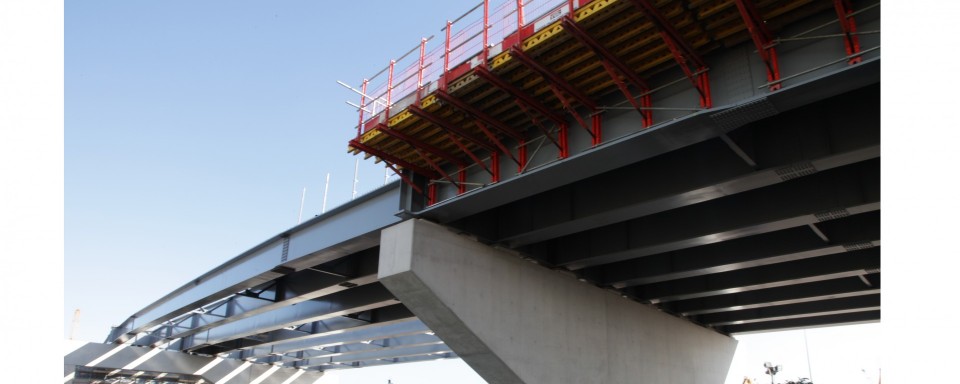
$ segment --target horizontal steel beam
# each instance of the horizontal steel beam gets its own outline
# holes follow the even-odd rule
[[[443,342],[437,336],[421,332],[416,334],[402,335],[401,336],[375,339],[358,340],[350,343],[340,343],[333,345],[320,346],[297,353],[299,360],[308,359],[341,356],[402,348],[406,348],[425,345],[434,345]]]
[[[693,320],[711,327],[783,320],[837,314],[880,310],[880,294],[875,294],[825,300],[814,302],[808,302],[761,308],[755,308],[697,316]]]
[[[836,314],[831,314],[820,316],[790,319],[757,323],[733,325],[715,328],[719,331],[729,334],[738,334],[776,330],[782,330],[808,328],[820,326],[833,326],[837,325],[879,322],[881,318],[881,310],[870,311]]]
[[[401,363],[419,362],[443,359],[457,358],[458,356],[452,351],[450,352],[439,352],[422,355],[388,358],[381,358],[373,360],[357,361],[357,362],[338,364],[331,364],[319,366],[323,371],[339,369],[355,368],[359,368],[392,364]]]
[[[574,270],[641,257],[781,230],[861,213],[879,210],[879,160],[871,160],[846,167],[819,173],[769,187],[604,227],[565,237],[540,248],[533,247],[528,251],[552,264]]]
[[[627,296],[655,304],[670,301],[682,300],[794,285],[811,282],[851,277],[869,273],[880,269],[880,248],[876,247],[858,251],[791,262],[720,273],[704,276],[624,288],[622,292]]]
[[[414,315],[401,303],[390,305],[348,315],[315,321],[301,325],[293,329],[278,329],[258,334],[252,337],[230,340],[220,343],[206,346],[195,351],[199,353],[224,355],[239,359],[269,355],[275,352],[274,348],[296,345],[303,343],[307,344],[300,349],[310,348],[314,346],[310,339],[346,332],[389,325],[401,321],[413,319]]]
[[[243,319],[211,329],[205,332],[194,335],[184,343],[184,349],[193,350],[206,345],[220,343],[283,328],[300,326],[304,324],[386,306],[397,302],[391,293],[379,283],[374,283],[335,293],[318,299],[301,302],[297,304]]]
[[[332,330],[285,342],[270,345],[258,346],[247,351],[243,356],[258,357],[263,357],[274,354],[287,354],[314,348],[361,342],[367,340],[372,340],[426,333],[430,330],[419,320],[414,317],[404,319],[347,328]]]
[[[831,243],[827,244],[809,227],[804,226],[671,252],[584,269],[580,275],[600,285],[618,288],[705,275],[835,254],[870,246],[880,246],[880,212],[871,212],[822,223],[820,225],[830,224]],[[834,227],[849,228],[842,231],[835,231]]]
[[[686,316],[691,316],[766,307],[818,301],[838,298],[880,294],[880,273],[864,275],[873,285],[867,286],[857,277],[850,277],[818,281],[778,287],[684,300],[665,303],[661,303],[660,307],[670,312]]]
[[[298,368],[311,367],[350,363],[362,361],[382,359],[389,359],[434,354],[440,354],[451,352],[450,348],[441,342],[431,344],[410,346],[406,346],[395,348],[386,348],[378,350],[359,353],[326,356],[302,360],[294,365]]]
[[[452,223],[454,227],[475,230],[477,235],[499,244],[514,248],[582,231],[782,183],[790,180],[880,157],[879,137],[869,119],[845,125],[842,121],[823,121],[815,116],[831,115],[832,109],[817,105],[771,117],[731,133],[730,141],[749,150],[759,169],[755,169],[747,164],[721,140],[709,140],[579,181],[573,184],[509,203],[483,214]],[[859,113],[870,114],[879,111],[857,107],[850,107]],[[630,193],[609,193],[614,190],[629,190]]]

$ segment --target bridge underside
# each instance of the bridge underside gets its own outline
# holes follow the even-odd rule
[[[207,358],[311,372],[458,357],[470,343],[449,342],[450,332],[440,330],[391,286],[381,282],[381,231],[409,219],[428,221],[461,233],[490,249],[520,256],[526,269],[577,279],[575,286],[612,295],[628,309],[698,326],[696,331],[725,339],[734,334],[880,320],[880,64],[878,35],[861,35],[862,52],[845,55],[843,40],[835,36],[778,43],[780,79],[772,89],[763,60],[743,27],[730,29],[732,40],[695,45],[709,65],[711,99],[704,105],[702,81],[698,87],[672,61],[666,40],[639,39],[655,29],[640,9],[620,4],[625,13],[605,16],[618,23],[585,22],[586,39],[566,19],[556,20],[558,30],[529,50],[534,62],[524,63],[524,52],[504,50],[494,71],[518,74],[503,82],[484,68],[469,68],[441,95],[435,83],[424,88],[436,94],[397,104],[395,117],[378,122],[352,144],[403,162],[405,182],[391,184],[286,231],[206,273],[136,313],[111,332],[106,342],[156,348]],[[589,79],[558,91],[561,80],[548,82],[550,65],[575,70],[554,57],[538,70],[537,58],[555,51],[591,61],[605,54],[588,46],[590,36],[618,37],[615,29],[638,23],[618,48],[620,53],[643,54],[642,44],[653,44],[654,63],[635,57],[631,65],[649,64],[650,103],[636,108],[623,95],[643,91],[635,84],[621,88],[600,62],[585,66],[599,83],[581,100],[603,108],[593,111],[572,97]],[[760,11],[777,13],[777,36],[797,36],[837,19],[829,1],[763,2]],[[880,30],[878,5],[856,15],[859,28]],[[502,108],[522,135],[497,130],[493,112]],[[676,8],[676,2],[662,1],[671,21],[700,8]],[[76,373],[103,374],[100,364],[78,364]],[[708,2],[736,17],[734,0]],[[461,101],[459,91],[476,97],[477,108]],[[799,7],[795,17],[773,11],[792,5]],[[687,22],[681,29],[691,36],[700,24]],[[139,369],[125,364],[110,366],[122,373]],[[630,314],[603,312],[628,322]],[[583,16],[581,9],[577,23],[604,13]],[[577,4],[628,3],[608,0]],[[488,99],[503,106],[479,102]]]
[[[446,220],[442,212],[425,211],[421,215],[475,236],[482,242],[518,251],[534,262],[546,267],[575,274],[582,281],[618,291],[623,297],[650,305],[727,334],[880,320],[880,178],[879,83],[875,83],[759,120],[713,138],[464,217]],[[639,139],[634,143],[622,144],[622,157],[646,145]],[[647,145],[658,145],[666,137],[658,137]],[[697,134],[686,130],[681,135]]]

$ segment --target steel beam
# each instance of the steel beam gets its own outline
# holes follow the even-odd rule
[[[112,330],[107,342],[125,342],[161,324],[240,291],[272,281],[292,271],[294,266],[312,265],[346,256],[375,246],[380,238],[369,235],[383,227],[399,220],[393,213],[400,191],[399,184],[395,183],[352,201],[269,239],[195,279],[139,311]],[[303,237],[316,231],[322,231],[325,235],[320,239]]]
[[[354,343],[358,343],[368,340],[378,340],[427,333],[429,329],[421,321],[414,317],[410,317],[402,319],[336,330],[330,330],[312,335],[308,338],[301,338],[295,341],[290,341],[255,347],[248,351],[244,356],[263,357],[277,353],[286,354],[321,347],[319,348]]]
[[[711,274],[836,254],[880,245],[880,216],[878,211],[821,223],[844,228],[848,231],[839,231],[832,244],[824,245],[820,238],[806,228],[799,227],[661,254],[583,269],[580,275],[600,285],[619,288]]]
[[[441,354],[451,352],[450,348],[441,342],[438,342],[425,345],[406,346],[395,348],[386,348],[378,350],[358,353],[335,355],[306,359],[294,364],[298,368],[315,367],[336,364],[344,364],[368,360],[389,359],[434,354]]]
[[[321,299],[305,301],[293,306],[284,307],[273,311],[246,318],[211,329],[204,333],[194,335],[184,343],[184,350],[194,350],[206,345],[221,343],[278,329],[290,327],[296,327],[313,322],[386,306],[396,303],[396,299],[379,282],[350,289],[326,296]]]
[[[666,180],[658,185],[633,189],[635,193],[612,196],[608,199],[587,199],[552,205],[554,212],[567,206],[575,208],[575,216],[546,215],[538,220],[541,224],[537,226],[522,226],[529,221],[519,219],[499,221],[513,223],[502,227],[495,241],[514,247],[522,246],[581,231],[709,201],[782,183],[800,175],[799,171],[805,171],[806,176],[879,157],[880,153],[879,145],[795,163],[775,164],[770,168],[755,171],[738,163],[734,164],[729,156],[720,152],[722,148],[708,149],[709,145],[702,145],[660,159],[619,170],[609,176],[595,177],[584,185],[568,189],[570,197],[591,195],[590,190],[596,190],[598,194],[605,188],[612,188],[618,185],[626,186],[638,184],[625,178],[627,174],[642,175],[647,179]],[[535,205],[525,200],[498,211],[502,215],[512,215],[528,211]],[[682,169],[685,177],[675,178],[665,175],[668,170]],[[528,208],[513,208],[522,203]],[[699,154],[695,157],[689,157],[695,151]],[[550,218],[563,218],[556,221]]]
[[[880,248],[876,247],[859,251],[791,262],[720,273],[710,275],[625,288],[621,291],[627,296],[655,304],[671,301],[683,300],[794,285],[805,283],[852,277],[878,270],[880,266]]]
[[[318,341],[328,336],[380,328],[415,319],[414,315],[402,304],[395,304],[349,315],[314,321],[300,326],[294,329],[278,329],[259,334],[254,338],[246,338],[236,339],[209,346],[210,353],[227,353],[234,358],[258,357],[281,351],[295,351],[314,347]],[[203,348],[197,352],[204,352]]]
[[[339,269],[348,275],[310,269],[301,270],[277,279],[269,289],[273,294],[270,300],[236,294],[214,309],[185,317],[183,321],[173,320],[176,325],[169,327],[169,331],[158,330],[136,341],[134,345],[150,345],[163,339],[182,338],[218,326],[287,306],[342,291],[351,286],[370,284],[377,281],[376,276],[378,248],[373,248],[344,259],[339,264]]]
[[[356,354],[402,348],[406,348],[419,346],[439,344],[443,342],[434,334],[420,333],[372,339],[366,339],[356,340],[349,343],[340,343],[332,345],[319,346],[311,349],[305,350],[297,354],[296,358],[301,360],[319,358]]]
[[[846,167],[823,172],[764,188],[590,230],[548,242],[529,246],[526,250],[546,262],[573,270],[667,252],[781,230],[842,217],[879,210],[879,160],[870,160]]]
[[[357,368],[386,365],[390,364],[416,362],[444,359],[458,358],[458,356],[452,352],[440,353],[433,353],[424,355],[389,358],[384,358],[373,360],[362,361],[346,364],[334,364],[321,366],[322,370],[325,371],[338,369]]]
[[[784,320],[856,312],[875,311],[880,309],[880,294],[874,294],[824,300],[816,302],[808,302],[769,307],[746,309],[698,316],[693,319],[699,323],[712,327]]]
[[[663,303],[659,306],[665,310],[684,316],[692,316],[740,310],[818,301],[830,299],[876,294],[880,294],[880,273],[872,273],[865,277],[873,283],[873,287],[865,287],[858,278],[851,277],[811,282],[794,285],[742,292]]]
[[[749,324],[730,325],[716,328],[718,331],[729,334],[739,334],[777,330],[782,330],[808,328],[820,326],[831,326],[847,324],[873,323],[879,321],[881,317],[881,310],[872,311],[848,313],[828,315],[814,317],[800,318]]]

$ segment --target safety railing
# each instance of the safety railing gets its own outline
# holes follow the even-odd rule
[[[427,51],[427,44],[433,41],[432,37],[422,39],[420,43],[356,87],[340,82],[344,86],[360,95],[360,104],[346,102],[359,111],[357,130],[358,137],[380,124],[387,124],[394,111],[399,111],[436,89],[445,89],[447,84],[477,66],[486,64],[492,54],[500,53],[506,40],[519,42],[523,37],[520,32],[533,33],[592,0],[500,0],[491,9],[491,0],[484,0],[459,17],[447,23],[441,30],[444,37],[443,44],[436,44]]]

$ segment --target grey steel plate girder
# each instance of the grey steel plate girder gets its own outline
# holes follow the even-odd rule
[[[617,288],[685,278],[835,254],[880,245],[880,226],[879,211],[818,223],[828,229],[830,242],[826,243],[811,230],[804,226],[671,252],[618,262],[585,269],[582,275],[602,286],[610,286]]]
[[[350,287],[369,284],[377,281],[376,274],[378,249],[372,248],[349,257],[355,266],[349,275],[338,274],[307,269],[291,273],[274,280],[271,285],[264,289],[269,291],[267,295],[270,299],[235,294],[227,300],[214,308],[203,313],[197,313],[184,317],[182,321],[173,321],[174,324],[153,331],[149,336],[141,338],[134,342],[135,345],[151,345],[164,339],[183,338],[196,333],[245,318],[305,301],[314,299],[345,290]]]
[[[367,249],[379,244],[379,229],[400,222],[394,214],[401,194],[398,181],[308,221],[272,238],[199,277],[134,314],[111,332],[107,342],[124,342],[155,326],[232,294],[276,279],[293,270],[305,268]]]
[[[554,264],[574,270],[672,251],[816,223],[834,218],[879,210],[879,160],[871,160],[848,167],[822,172],[759,190],[750,191],[704,203],[583,232],[557,240],[556,250],[555,258],[540,257]],[[529,248],[532,254],[537,255],[537,248]],[[707,220],[703,218],[715,218],[721,220]]]

